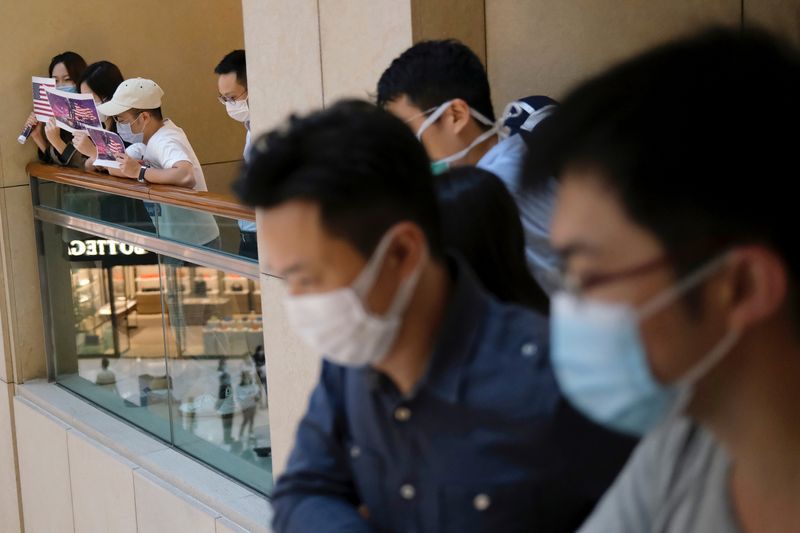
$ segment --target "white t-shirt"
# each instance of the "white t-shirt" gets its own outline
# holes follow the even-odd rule
[[[142,151],[142,144],[131,145],[126,151],[131,157],[142,158],[154,168],[161,169],[173,168],[178,162],[187,161],[192,164],[195,181],[194,191],[208,191],[200,163],[185,133],[169,119],[165,119],[162,127],[150,138]],[[165,204],[159,204],[160,209],[149,210],[160,236],[190,244],[204,245],[219,237],[219,229],[213,216],[207,213]]]

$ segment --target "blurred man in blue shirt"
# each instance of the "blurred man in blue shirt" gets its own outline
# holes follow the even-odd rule
[[[370,531],[456,532],[570,531],[579,525],[624,463],[633,441],[598,427],[568,407],[557,388],[549,362],[546,319],[530,310],[496,301],[481,288],[464,262],[442,250],[439,211],[426,152],[401,121],[365,102],[350,101],[304,118],[292,118],[289,124],[259,139],[238,188],[243,199],[261,209],[259,233],[267,244],[269,269],[288,283],[286,309],[290,325],[325,362],[307,412],[298,429],[295,448],[273,494],[276,532]]]
[[[465,45],[453,40],[419,42],[397,57],[382,75],[377,86],[377,104],[394,114],[409,125],[428,151],[434,173],[439,173],[451,166],[474,165],[496,174],[506,185],[518,204],[525,233],[527,259],[532,273],[548,294],[555,288],[554,284],[557,259],[549,243],[549,230],[556,190],[555,180],[551,180],[548,187],[532,191],[521,186],[520,176],[523,163],[528,150],[522,135],[516,134],[501,140],[499,134],[502,126],[495,118],[487,74],[477,55]],[[541,115],[547,114],[554,106],[549,106]]]

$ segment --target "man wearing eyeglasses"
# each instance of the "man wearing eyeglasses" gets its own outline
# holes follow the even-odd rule
[[[244,124],[246,131],[244,158],[247,159],[251,140],[245,50],[234,50],[223,57],[214,70],[218,77],[219,102],[225,106],[227,114],[234,120]],[[240,220],[239,223],[241,238],[239,254],[246,257],[257,258],[257,245],[256,226],[255,222]]]
[[[561,389],[575,407],[608,428],[645,436],[623,472],[580,531],[586,533],[796,532],[800,523],[800,416],[800,339],[798,335],[800,260],[797,244],[796,139],[783,133],[800,122],[800,53],[765,34],[733,28],[719,28],[651,50],[584,83],[565,98],[562,105],[534,134],[539,148],[527,163],[526,182],[534,188],[554,174],[561,180],[550,239],[563,259],[569,284],[553,298],[550,357]],[[757,96],[765,97],[753,112],[731,113],[746,106]]]

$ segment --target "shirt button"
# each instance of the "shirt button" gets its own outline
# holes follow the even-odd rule
[[[474,508],[479,511],[484,511],[488,509],[491,505],[491,501],[488,495],[484,494],[478,494],[473,501]]]
[[[415,496],[415,489],[413,485],[409,484],[405,484],[401,486],[400,491],[401,497],[406,500],[412,500]]]
[[[411,410],[406,407],[399,407],[394,411],[394,416],[397,421],[404,422],[409,420],[411,416]]]
[[[356,446],[352,446],[350,450],[350,454],[352,458],[356,458],[360,457],[361,453],[361,451],[360,447]]]
[[[526,357],[531,357],[535,355],[538,351],[538,347],[533,343],[529,342],[522,345],[521,350],[522,355]]]

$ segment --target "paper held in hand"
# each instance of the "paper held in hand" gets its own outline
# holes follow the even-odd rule
[[[99,128],[87,126],[86,129],[97,149],[97,156],[94,166],[113,168],[117,169],[121,168],[120,164],[115,160],[114,154],[121,153],[125,153],[125,147],[123,141],[120,136],[115,133]]]
[[[102,127],[97,109],[92,95],[71,93],[49,88],[44,88],[58,127],[72,133],[79,130],[85,130],[88,125],[98,128]]]
[[[50,118],[54,116],[46,93],[47,88],[55,89],[57,81],[53,78],[45,78],[32,76],[32,87],[33,109],[37,120],[41,122],[47,122]]]

